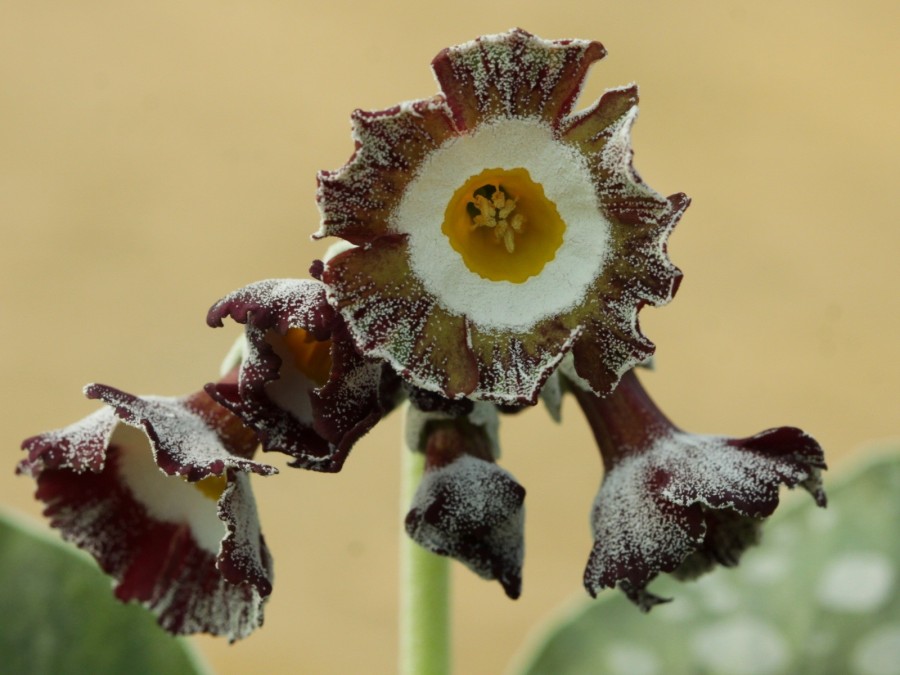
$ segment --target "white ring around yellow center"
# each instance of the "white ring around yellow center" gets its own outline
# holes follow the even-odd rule
[[[526,330],[542,319],[565,312],[581,302],[587,289],[602,271],[610,249],[610,224],[600,210],[594,185],[583,155],[555,138],[548,127],[535,119],[502,119],[477,129],[474,133],[452,139],[431,154],[410,183],[390,224],[392,230],[409,235],[409,266],[429,293],[436,297],[448,311],[466,316],[483,330]],[[442,231],[445,210],[459,188],[487,168],[506,170],[525,169],[556,207],[565,227],[563,242],[552,259],[535,275],[520,283],[488,279],[470,270]]]

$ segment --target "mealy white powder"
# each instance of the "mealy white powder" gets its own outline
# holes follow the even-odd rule
[[[756,617],[740,615],[714,623],[700,630],[692,642],[693,652],[699,663],[706,667],[708,671],[726,675],[767,675],[784,672],[790,658],[789,646],[776,627]]]
[[[655,675],[664,672],[661,661],[651,648],[637,644],[617,643],[609,646],[606,651],[605,660],[609,675]]]
[[[900,624],[895,623],[880,628],[862,639],[853,653],[852,660],[854,672],[860,675],[900,675]]]
[[[873,551],[857,551],[846,553],[828,563],[821,576],[818,587],[817,598],[822,605],[830,610],[854,613],[862,613],[874,611],[891,598],[896,575],[893,563],[889,557],[881,553]]]
[[[730,446],[724,437],[688,434],[680,431],[674,431],[656,440],[647,451],[626,457],[605,475],[592,509],[592,531],[599,548],[588,569],[591,579],[598,582],[608,575],[613,562],[637,551],[651,570],[659,570],[667,560],[681,561],[696,547],[683,514],[660,505],[666,503],[683,507],[699,504],[718,509],[737,508],[737,504],[759,508],[777,498],[779,484],[800,484],[809,477],[809,470],[786,459],[772,457]],[[653,493],[647,488],[656,472],[663,472],[667,477],[667,484]]]

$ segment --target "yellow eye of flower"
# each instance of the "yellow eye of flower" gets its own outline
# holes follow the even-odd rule
[[[206,497],[217,502],[227,486],[227,477],[223,474],[221,475],[211,475],[191,484]]]
[[[532,180],[525,168],[508,169],[485,169],[469,179],[455,192],[446,209],[442,229],[453,247],[462,257],[468,269],[488,280],[521,283],[540,273],[546,264],[553,259],[562,243],[565,226],[554,203],[546,197],[542,186]]]
[[[284,338],[284,342],[294,357],[294,364],[299,371],[315,382],[317,386],[323,386],[327,381],[331,372],[332,362],[330,352],[331,340],[317,340],[308,332],[301,328],[290,328]]]

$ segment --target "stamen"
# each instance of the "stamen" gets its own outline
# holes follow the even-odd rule
[[[546,197],[540,184],[533,181],[524,168],[503,169],[489,168],[476,175],[471,176],[455,190],[445,210],[442,231],[470,271],[487,280],[521,283],[540,273],[544,266],[553,259],[562,242],[566,227],[553,202]]]
[[[473,191],[473,200],[467,204],[466,209],[472,220],[471,226],[473,230],[483,226],[493,230],[495,241],[503,244],[507,252],[511,254],[515,251],[515,235],[523,233],[524,217],[521,213],[513,213],[517,205],[517,200],[509,195],[502,186],[496,188],[492,185],[485,185]]]

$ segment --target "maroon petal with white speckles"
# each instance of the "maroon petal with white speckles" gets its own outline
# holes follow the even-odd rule
[[[353,162],[336,172],[322,171],[318,177],[318,200],[323,207],[321,227],[316,237],[339,236],[354,244],[362,244],[386,233],[391,214],[399,205],[402,195],[396,185],[408,182],[408,175],[417,171],[428,156],[457,132],[443,97],[439,95],[429,99],[415,101],[377,112],[356,111],[351,115],[352,135],[358,146]]]
[[[521,591],[521,574],[524,552],[524,488],[507,472],[494,463],[491,447],[492,443],[484,426],[473,425],[468,418],[444,419],[437,415],[435,421],[421,425],[422,444],[426,457],[425,472],[405,520],[406,529],[411,538],[429,551],[459,560],[482,578],[499,581],[510,598],[518,598]]]
[[[249,459],[249,448],[256,445],[251,431],[242,428],[237,419],[202,393],[181,399],[153,397],[139,398],[100,384],[90,386],[87,394],[106,400],[111,405],[66,428],[36,436],[22,443],[29,456],[19,464],[18,471],[37,480],[37,498],[46,504],[45,513],[63,537],[87,551],[116,582],[115,594],[121,601],[137,600],[153,612],[164,629],[177,635],[204,632],[240,640],[263,623],[263,605],[271,591],[272,561],[261,533],[247,471],[268,476],[277,470]]]
[[[237,290],[216,303],[209,312],[208,324],[220,327],[225,316],[246,325],[247,351],[236,382],[221,382],[207,386],[207,392],[257,433],[265,451],[283,452],[293,457],[292,466],[328,472],[339,471],[354,442],[375,425],[393,405],[392,377],[384,378],[382,365],[359,357],[347,334],[343,321],[326,301],[324,286],[319,281],[282,279],[258,282]]]
[[[606,54],[600,43],[578,40],[546,41],[519,29],[445,49],[432,61],[442,94],[381,111],[353,113],[355,152],[343,169],[320,173],[318,198],[322,219],[317,237],[339,236],[359,246],[329,259],[322,272],[330,301],[342,315],[353,340],[363,355],[386,360],[411,386],[452,399],[465,397],[508,405],[533,405],[543,384],[567,353],[573,353],[576,372],[598,396],[612,391],[622,374],[651,356],[655,346],[640,333],[637,314],[644,305],[665,305],[675,295],[682,273],[667,259],[666,240],[690,201],[681,193],[666,199],[644,184],[631,164],[630,130],[637,114],[637,89],[633,86],[612,90],[584,111],[572,112],[590,66]],[[529,176],[517,198],[508,193],[510,208],[521,211],[512,231],[504,216],[486,216],[470,201],[472,223],[452,230],[456,205],[469,199],[470,179],[503,172]],[[542,199],[553,205],[563,226],[559,242],[535,247],[551,251],[545,262],[507,276],[491,267],[503,256],[514,254],[516,237],[539,231],[553,218],[527,209]],[[450,232],[469,232],[489,226],[504,247],[475,264]]]
[[[151,443],[156,465],[166,474],[181,476],[192,482],[212,476],[221,476],[227,468],[269,476],[277,472],[274,467],[250,460],[259,443],[254,435],[233,415],[226,412],[204,392],[181,398],[157,397],[139,397],[106,385],[92,384],[84,388],[87,398],[100,400],[110,406],[121,421],[144,431]]]
[[[569,383],[584,411],[597,439],[606,471],[590,517],[595,541],[585,573],[585,585],[591,594],[618,585],[645,610],[660,600],[645,590],[648,583],[661,572],[674,572],[679,578],[690,578],[710,569],[714,564],[735,565],[744,549],[757,541],[759,523],[777,508],[780,486],[806,488],[820,506],[826,505],[819,475],[825,467],[821,447],[803,431],[789,427],[767,430],[752,437],[741,439],[685,433],[672,425],[649,398],[632,371],[624,377],[614,393],[602,399]]]
[[[509,598],[518,598],[521,591],[521,570],[524,551],[523,537],[524,523],[523,503],[525,491],[509,473],[492,463],[466,456],[426,474],[416,494],[405,522],[408,534],[423,547],[437,554],[449,556],[463,563],[482,578],[499,580]]]
[[[600,43],[582,40],[545,41],[518,28],[504,34],[479,37],[473,41],[445,49],[433,59],[432,66],[459,129],[472,129],[493,119],[535,117],[547,120],[555,129],[572,110],[580,93],[590,65],[606,56],[606,50]]]

